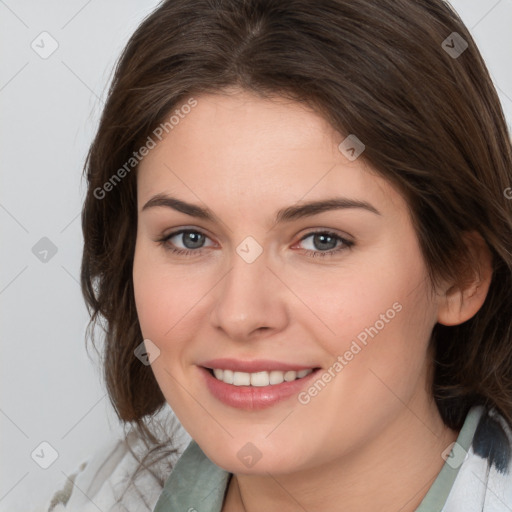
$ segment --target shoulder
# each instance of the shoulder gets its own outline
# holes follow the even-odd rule
[[[167,442],[150,447],[133,429],[125,436],[112,438],[101,446],[86,460],[82,462],[63,484],[61,488],[53,494],[45,507],[45,512],[87,512],[99,509],[103,512],[126,511],[152,511],[161,493],[166,479],[191,438],[179,423],[173,414],[165,423]]]
[[[496,409],[487,410],[483,410],[470,447],[461,465],[456,479],[444,508],[442,512],[455,512],[461,510],[468,512],[476,511],[493,512],[510,512],[512,508],[512,430],[506,420]]]
[[[503,416],[495,409],[491,409],[487,414],[483,413],[476,430],[472,445],[475,453],[482,458],[487,459],[490,467],[502,474],[512,473],[512,432],[510,427]]]

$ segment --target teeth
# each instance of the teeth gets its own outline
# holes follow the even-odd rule
[[[302,378],[312,373],[312,369],[301,370],[297,372],[295,371],[264,371],[253,373],[240,372],[224,369],[213,369],[213,372],[216,378],[228,384],[232,384],[236,386],[249,386],[259,387],[280,384],[284,382],[290,382],[298,378]]]
[[[259,372],[250,374],[244,374],[246,375],[250,375],[250,385],[259,387],[264,386],[268,386],[269,384],[269,373],[265,371],[261,371],[263,372]]]
[[[251,374],[243,372],[236,372],[235,370],[233,378],[233,385],[237,386],[241,386],[243,385],[245,386],[250,385],[251,375]]]
[[[269,381],[270,385],[280,384],[280,383],[284,382],[284,372],[280,371],[270,371],[269,374]]]

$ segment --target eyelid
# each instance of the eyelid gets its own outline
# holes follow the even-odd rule
[[[193,226],[189,226],[185,225],[186,226],[181,226],[175,227],[171,229],[163,231],[163,234],[158,238],[165,239],[174,236],[181,233],[190,231],[199,233],[212,240],[216,238],[211,235],[207,229]]]
[[[299,238],[299,241],[302,241],[303,239],[315,234],[326,233],[336,236],[345,240],[348,242],[355,242],[354,237],[345,232],[341,231],[331,228],[308,228],[302,237]]]
[[[212,237],[202,229],[187,227],[177,228],[171,231],[167,234],[163,235],[156,240],[159,242],[168,242],[172,238],[183,234],[188,232],[192,232],[200,234],[211,241],[214,241]],[[199,252],[202,249],[207,248],[205,247],[195,249],[190,249],[195,252]],[[211,247],[210,245],[206,247]]]

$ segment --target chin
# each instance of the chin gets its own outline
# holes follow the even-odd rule
[[[231,447],[224,449],[218,445],[212,450],[208,450],[202,447],[203,452],[218,466],[231,473],[253,475],[259,475],[291,473],[305,468],[304,464],[304,460],[297,460],[297,454],[300,453],[300,448],[295,449],[295,453],[289,454],[280,453],[277,447],[266,447],[258,448],[256,443],[247,442],[245,443],[236,443],[242,445],[234,449]],[[293,450],[289,443],[287,449]]]

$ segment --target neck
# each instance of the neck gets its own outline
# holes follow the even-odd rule
[[[374,439],[357,452],[331,461],[327,464],[292,474],[236,475],[231,478],[222,512],[253,512],[264,510],[271,512],[294,512],[298,510],[323,510],[327,512],[339,510],[342,502],[344,512],[372,512],[377,509],[383,512],[412,512],[416,510],[437,476],[444,463],[441,455],[448,445],[456,440],[458,433],[445,426],[434,403],[430,402],[425,404],[410,404]]]

